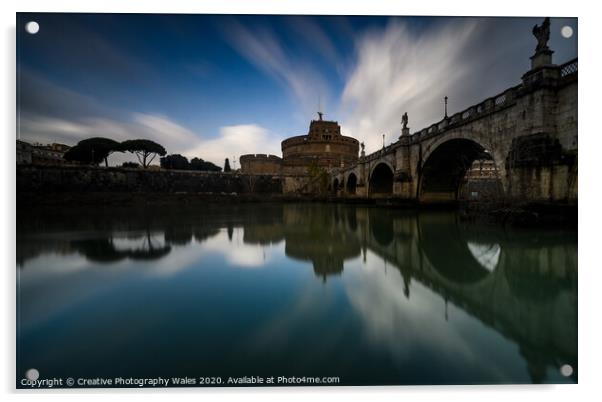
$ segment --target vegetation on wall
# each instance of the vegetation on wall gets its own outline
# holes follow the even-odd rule
[[[150,140],[144,139],[139,139],[127,140],[120,143],[112,139],[101,137],[93,137],[79,142],[65,153],[63,158],[68,161],[92,165],[97,165],[104,161],[106,167],[108,164],[108,157],[115,152],[129,152],[136,155],[139,163],[131,161],[125,162],[120,166],[128,168],[136,168],[140,167],[147,168],[153,161],[157,155],[161,156],[160,161],[160,166],[165,169],[205,171],[220,172],[222,168],[212,163],[196,157],[189,161],[186,157],[179,154],[166,155],[167,153],[165,149],[162,145]],[[230,172],[229,162],[226,158],[226,167]]]
[[[312,161],[308,167],[307,173],[308,171],[309,179],[308,186],[312,188],[312,191],[320,195],[325,195],[328,191],[329,175],[325,168],[319,167],[316,161]]]
[[[161,168],[165,169],[184,170],[207,171],[213,171],[218,172],[222,170],[221,168],[210,162],[195,157],[189,162],[187,158],[179,154],[171,154],[173,155],[168,155],[160,159]]]
[[[120,148],[120,143],[109,138],[97,137],[92,137],[94,138],[85,139],[81,141],[76,145],[68,150],[64,155],[64,159],[68,161],[90,164],[97,165],[104,160],[106,166],[108,166],[108,156],[114,152],[121,152]]]

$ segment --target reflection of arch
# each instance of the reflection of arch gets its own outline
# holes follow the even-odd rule
[[[346,185],[346,190],[348,194],[354,194],[356,193],[357,181],[357,177],[354,173],[350,173],[347,178]]]
[[[394,233],[393,222],[391,217],[378,211],[371,211],[369,218],[369,223],[372,235],[375,241],[380,245],[385,247],[389,245],[393,242],[394,238]]]
[[[460,186],[472,164],[476,159],[493,160],[491,154],[480,144],[474,140],[463,138],[453,138],[446,140],[441,140],[430,147],[426,150],[418,187],[418,196],[419,200],[442,201],[452,201],[457,200]]]
[[[457,284],[467,284],[479,282],[489,275],[495,268],[489,257],[494,259],[498,251],[494,245],[490,254],[484,254],[488,259],[489,266],[484,266],[479,258],[475,254],[478,250],[469,248],[469,243],[477,244],[468,240],[466,235],[456,223],[456,219],[454,213],[439,213],[419,214],[420,246],[436,271],[447,280]]]
[[[380,162],[373,170],[370,176],[369,185],[370,194],[392,194],[393,190],[393,171],[387,163]]]
[[[90,261],[101,263],[109,263],[119,261],[126,258],[126,254],[117,250],[113,244],[112,238],[108,238],[75,240],[71,242],[71,246]]]

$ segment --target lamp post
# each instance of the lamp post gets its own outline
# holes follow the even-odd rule
[[[445,110],[444,108],[445,112],[445,116],[444,116],[446,120],[448,118],[447,107],[448,102],[448,98],[446,95],[444,98]]]
[[[385,147],[385,134],[382,134],[383,140],[383,150]]]

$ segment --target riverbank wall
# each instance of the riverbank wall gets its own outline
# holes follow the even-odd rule
[[[148,170],[132,168],[111,167],[73,166],[45,166],[27,165],[16,167],[16,183],[17,199],[34,194],[40,199],[46,194],[71,194],[75,195],[96,194],[138,194],[147,193],[171,195],[181,193],[206,194],[214,194],[223,195],[227,194],[267,196],[282,194],[282,182],[279,176],[267,175],[253,175],[233,173],[168,170]]]
[[[184,171],[172,170],[149,170],[115,167],[65,166],[47,166],[25,165],[16,168],[16,194],[17,208],[21,213],[42,206],[65,208],[76,206],[199,205],[217,204],[283,202],[311,202],[357,204],[370,206],[412,209],[456,209],[464,219],[489,221],[495,223],[534,225],[545,224],[575,226],[577,221],[577,205],[560,203],[536,203],[518,204],[479,202],[440,204],[424,204],[414,201],[392,197],[368,198],[354,196],[336,197],[332,194],[312,195],[294,194],[283,192],[286,178],[276,175],[254,175],[235,173]]]

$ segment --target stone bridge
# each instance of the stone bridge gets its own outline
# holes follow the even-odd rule
[[[532,69],[522,76],[522,83],[412,134],[408,128],[402,129],[402,134],[396,142],[368,155],[362,155],[356,164],[331,170],[330,188],[336,196],[344,197],[397,198],[429,203],[457,201],[461,184],[468,169],[476,159],[493,160],[504,191],[498,196],[509,200],[577,203],[577,58],[559,66],[552,63],[551,52],[532,56]]]

